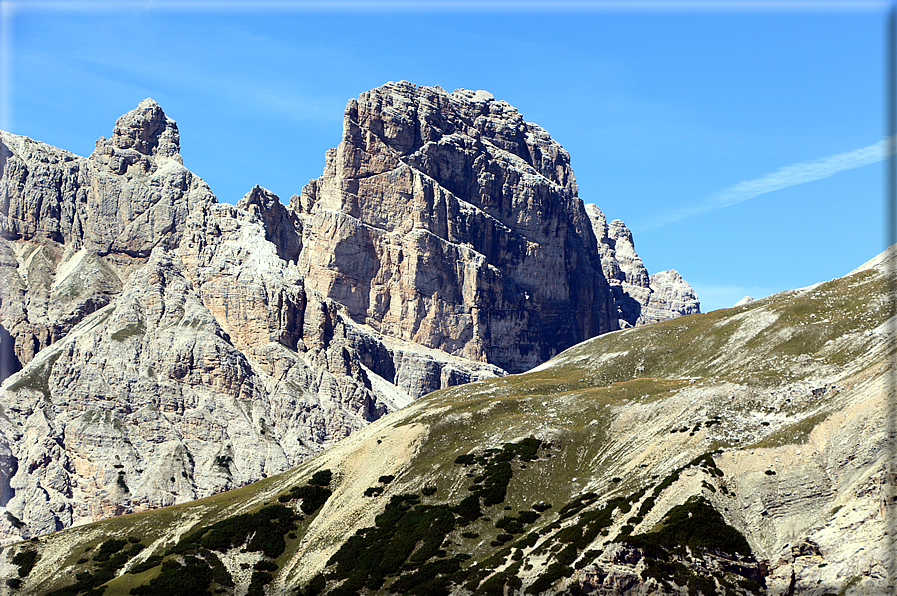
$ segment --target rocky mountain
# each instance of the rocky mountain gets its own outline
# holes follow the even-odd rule
[[[286,204],[258,185],[234,205],[219,202],[209,187],[182,164],[177,124],[150,98],[117,120],[110,139],[100,138],[88,159],[5,131],[0,144],[0,367],[3,377],[0,425],[0,509],[0,537],[31,537],[100,518],[179,503],[228,490],[288,469],[322,448],[430,391],[529,369],[575,343],[618,328],[626,293],[617,292],[603,272],[625,253],[619,240],[618,258],[601,246],[578,193],[567,153],[539,126],[525,122],[514,108],[484,92],[420,87],[401,81],[362,94],[347,105],[342,143],[327,153],[326,171]],[[687,290],[676,281],[651,284],[637,324],[684,312]]]
[[[486,380],[440,390],[382,418],[285,473],[199,501],[93,523],[8,546],[0,556],[0,571],[13,594],[286,594],[684,594],[871,595],[894,593],[895,572],[891,538],[897,483],[893,470],[893,428],[889,425],[897,339],[890,297],[897,257],[897,246],[844,277],[736,307],[608,333],[573,347],[528,373]]]
[[[526,123],[514,108],[484,92],[446,91],[401,82],[374,89],[349,102],[345,115],[343,140],[335,151],[328,152],[324,176],[307,184],[301,196],[290,201],[294,210],[308,215],[298,267],[314,290],[345,305],[351,317],[384,333],[470,359],[490,362],[510,372],[520,372],[541,363],[562,348],[615,328],[613,301],[606,284],[566,151],[538,126]]]
[[[676,270],[669,270],[650,275],[635,250],[632,234],[622,220],[617,219],[608,224],[602,211],[592,203],[585,206],[597,241],[604,276],[609,282],[616,306],[619,329],[658,322],[680,316],[700,313],[700,304],[696,293]]]

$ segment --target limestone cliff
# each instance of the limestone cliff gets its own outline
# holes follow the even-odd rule
[[[487,93],[416,86],[399,81],[362,94],[346,106],[342,143],[328,154],[324,176],[309,183],[290,205],[303,216],[303,250],[297,263],[310,288],[343,304],[352,318],[389,335],[516,372],[529,369],[576,342],[617,328],[615,312],[583,203],[579,199],[567,152],[540,127],[526,122],[514,108]]]
[[[150,99],[118,120],[111,140],[101,139],[89,160],[23,137],[1,133],[3,207],[0,211],[0,320],[4,378],[14,374],[2,388],[4,418],[0,424],[0,504],[22,527],[4,526],[4,535],[35,535],[95,519],[189,500],[245,484],[296,464],[318,450],[422,394],[449,385],[502,374],[503,370],[383,336],[346,317],[341,306],[307,289],[294,263],[301,248],[301,223],[275,196],[257,186],[236,206],[218,203],[208,186],[181,164],[176,124]]]
[[[669,270],[650,275],[636,252],[631,231],[627,228],[622,220],[617,219],[608,224],[604,213],[592,203],[586,207],[597,241],[603,272],[609,283],[614,299],[620,328],[649,324],[681,316],[700,313],[700,305],[697,295],[693,289],[676,270]]]

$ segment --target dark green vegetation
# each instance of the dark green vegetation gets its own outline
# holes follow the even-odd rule
[[[332,493],[330,489],[326,488],[330,483],[332,479],[332,472],[329,470],[324,470],[316,472],[306,485],[293,487],[289,493],[279,496],[278,499],[281,503],[285,503],[298,499],[302,500],[301,510],[307,515],[310,515],[316,511],[325,503]]]
[[[11,560],[12,564],[19,567],[18,572],[19,577],[27,577],[33,568],[38,558],[38,553],[34,550],[26,550],[16,553]]]
[[[216,582],[213,574],[214,560],[208,560],[199,553],[179,558],[168,558],[161,564],[161,572],[147,584],[139,586],[131,590],[131,594],[138,596],[191,596],[209,593],[209,587]]]
[[[700,496],[693,496],[685,503],[672,508],[666,515],[661,523],[662,528],[647,533],[620,538],[619,540],[640,548],[655,558],[666,558],[669,551],[687,546],[694,552],[705,550],[726,553],[737,553],[744,556],[751,556],[752,552],[744,536],[734,528],[726,524],[721,514],[715,510],[707,500]]]
[[[306,595],[326,592],[335,595],[356,594],[363,590],[386,590],[393,593],[427,595],[448,594],[451,587],[471,583],[478,584],[496,564],[497,560],[465,568],[465,563],[472,557],[466,552],[457,552],[449,557],[449,549],[454,546],[448,536],[458,528],[462,528],[484,516],[483,509],[504,503],[509,481],[513,475],[512,462],[530,462],[537,458],[542,441],[528,438],[515,443],[507,443],[500,449],[487,449],[480,455],[469,454],[456,457],[455,464],[473,468],[473,482],[469,489],[471,493],[454,505],[448,503],[426,504],[418,494],[393,495],[382,513],[375,518],[375,526],[361,529],[348,539],[328,562],[328,571],[316,577],[303,591]],[[537,511],[525,510],[514,516],[503,515],[494,525],[503,531],[496,537],[499,544],[507,543],[542,516]],[[484,593],[498,593],[505,582],[494,580]],[[475,539],[479,533],[466,531],[460,534],[462,539]],[[437,491],[424,488],[424,496],[432,496]],[[381,483],[391,482],[393,477],[385,476],[380,478]],[[534,544],[537,536],[533,535],[524,542]]]
[[[255,513],[239,515],[199,529],[183,539],[176,545],[166,551],[165,555],[182,554],[195,551],[201,548],[220,552],[224,552],[245,544],[248,552],[262,552],[266,557],[275,558],[282,554],[286,546],[284,535],[296,529],[296,522],[303,520],[290,508],[280,504],[267,506]]]
[[[75,596],[81,594],[96,596],[103,593],[105,589],[103,585],[114,578],[122,567],[146,547],[135,537],[131,539],[111,539],[100,544],[91,560],[95,564],[75,575],[76,582],[49,593],[47,596]]]
[[[286,550],[288,535],[299,529],[297,525],[305,519],[289,506],[282,504],[301,499],[300,509],[309,515],[317,511],[332,493],[327,487],[333,478],[330,470],[320,470],[304,485],[295,486],[279,498],[280,503],[267,505],[254,512],[228,517],[215,523],[198,528],[162,553],[155,553],[129,569],[129,574],[135,576],[147,573],[151,576],[139,585],[130,589],[129,593],[138,596],[200,596],[205,594],[220,593],[236,584],[217,554],[240,548],[247,552],[259,552],[264,556],[255,565],[248,594],[261,596],[279,566],[275,561]],[[118,571],[146,547],[136,538],[106,540],[94,550],[91,567],[78,573],[75,583],[50,592],[47,596],[97,596],[106,590],[105,584],[116,577]]]
[[[642,578],[653,577],[669,589],[671,581],[678,586],[687,586],[690,594],[717,595],[717,582],[727,594],[737,594],[736,585],[753,593],[763,593],[762,586],[750,578],[731,573],[726,577],[717,574],[716,580],[701,573],[697,573],[681,562],[690,556],[705,552],[728,558],[735,554],[753,562],[752,552],[744,536],[725,522],[722,516],[707,500],[700,496],[693,496],[684,503],[672,508],[664,517],[658,528],[644,534],[620,536],[616,540],[638,549],[643,553],[647,566],[642,572]]]
[[[163,564],[160,573],[147,584],[132,589],[130,593],[139,596],[147,596],[183,593],[171,591],[186,585],[184,595],[208,594],[210,589],[216,585],[220,587],[234,586],[233,580],[214,551],[224,553],[241,546],[247,552],[260,552],[266,557],[255,564],[248,595],[264,595],[264,588],[273,578],[272,572],[280,568],[274,560],[284,553],[290,536],[305,519],[283,503],[301,499],[300,509],[307,515],[313,514],[325,503],[332,493],[327,487],[333,478],[331,470],[320,470],[306,484],[292,487],[290,491],[278,497],[280,504],[268,505],[256,512],[234,516],[194,531],[165,552],[165,559],[153,559]],[[181,578],[190,574],[191,582],[184,583]]]
[[[233,516],[193,532],[165,553],[166,557],[173,555],[187,555],[182,557],[166,558],[158,575],[150,583],[131,590],[131,594],[145,596],[181,593],[172,591],[183,585],[191,586],[184,595],[207,594],[213,586],[227,587],[234,585],[233,580],[214,551],[224,553],[241,546],[248,552],[261,552],[266,558],[256,562],[250,583],[248,595],[264,595],[264,588],[273,578],[272,572],[280,568],[274,560],[285,552],[287,541],[304,518],[283,503],[301,499],[300,509],[307,515],[313,515],[333,493],[328,487],[333,477],[331,470],[319,470],[306,484],[292,487],[289,492],[278,497],[279,504],[265,506],[257,512]],[[186,585],[181,581],[186,574],[192,578]]]

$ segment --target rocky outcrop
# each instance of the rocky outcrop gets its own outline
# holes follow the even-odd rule
[[[608,224],[604,213],[592,203],[585,206],[596,238],[604,275],[608,281],[614,298],[618,320],[618,325],[622,328],[653,323],[681,316],[700,313],[700,305],[697,295],[693,289],[676,270],[669,270],[650,275],[636,252],[631,231],[627,228],[622,220],[617,219]]]
[[[643,306],[640,319],[637,323],[644,324],[662,321],[681,316],[700,313],[700,304],[696,292],[681,276],[674,268],[651,275],[649,285],[651,293],[647,304]]]
[[[41,350],[65,336],[81,319],[106,305],[121,289],[122,279],[133,266],[140,266],[155,246],[176,247],[189,212],[196,205],[214,203],[216,199],[206,184],[181,165],[177,128],[153,100],[144,100],[137,108],[118,119],[111,141],[101,138],[89,160],[18,135],[0,134],[0,275],[5,289],[0,299],[0,322],[9,334],[15,351],[9,355],[13,370],[27,363]]]
[[[416,86],[401,82],[388,84],[350,100],[345,113],[343,139],[338,148],[328,152],[324,176],[309,183],[290,205],[303,216],[303,249],[297,264],[309,287],[345,306],[350,317],[384,334],[477,361],[489,362],[511,372],[526,370],[579,341],[616,328],[613,304],[566,151],[541,128],[525,121],[514,108],[487,93]]]

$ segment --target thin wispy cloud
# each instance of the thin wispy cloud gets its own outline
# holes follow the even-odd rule
[[[885,138],[877,143],[858,149],[814,160],[801,162],[783,167],[769,174],[755,179],[739,182],[711,196],[703,202],[662,213],[655,218],[637,227],[640,230],[655,229],[695,215],[702,214],[745,202],[755,197],[789,187],[830,177],[840,172],[873,164],[885,160],[893,150],[892,144]]]

